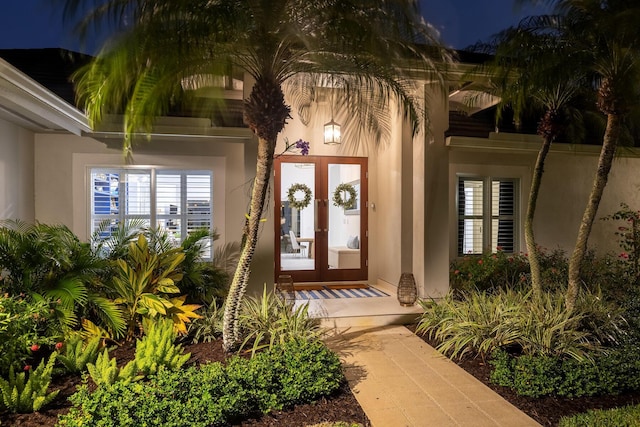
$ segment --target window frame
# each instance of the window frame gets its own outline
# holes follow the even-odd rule
[[[88,196],[88,206],[89,210],[88,227],[89,236],[93,235],[96,220],[106,220],[113,219],[119,223],[133,219],[148,220],[152,226],[159,226],[159,220],[179,219],[180,223],[180,243],[187,237],[189,220],[202,220],[210,222],[209,229],[212,233],[215,228],[214,221],[214,171],[206,169],[192,169],[150,166],[133,166],[129,167],[101,165],[87,166]],[[95,214],[95,193],[97,192],[93,176],[98,173],[113,174],[117,173],[119,177],[118,186],[118,203],[117,214]],[[126,196],[126,180],[121,179],[123,174],[148,174],[150,180],[148,194],[149,214],[129,214],[127,208],[129,200]],[[180,175],[180,200],[179,213],[175,214],[158,213],[158,175]],[[209,193],[209,214],[196,214],[195,218],[189,215],[188,181],[188,175],[199,175],[208,177]]]
[[[493,220],[509,220],[513,222],[512,236],[513,252],[506,253],[515,253],[519,247],[519,232],[520,214],[519,210],[520,200],[520,178],[512,177],[491,176],[472,174],[456,174],[455,199],[456,225],[456,252],[459,257],[472,255],[479,256],[485,254],[494,252],[493,243]],[[460,210],[460,184],[466,181],[474,181],[482,183],[482,215],[461,215]],[[509,182],[513,183],[513,214],[509,215],[494,215],[492,207],[493,195],[493,182]],[[462,230],[460,224],[466,219],[482,219],[482,237],[481,252],[464,252],[464,236],[461,235]],[[496,251],[498,247],[496,239]]]

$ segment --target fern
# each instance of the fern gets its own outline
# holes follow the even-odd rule
[[[16,374],[12,366],[10,369],[9,379],[7,380],[0,378],[0,392],[4,406],[11,412],[26,413],[38,411],[49,403],[58,395],[59,389],[47,394],[48,388],[51,380],[51,376],[56,359],[57,353],[53,351],[47,363],[43,360],[37,368],[30,373],[27,381],[25,382],[26,372]]]
[[[73,373],[79,373],[85,371],[88,363],[95,362],[101,347],[101,337],[93,337],[85,343],[80,334],[75,334],[68,339],[65,345],[65,353],[58,356],[58,360],[64,365],[68,372]]]
[[[155,374],[161,366],[166,367],[171,370],[178,370],[190,357],[190,353],[183,354],[182,345],[175,345],[174,342],[177,336],[172,323],[170,320],[163,319],[151,325],[145,337],[141,340],[137,340],[136,347],[135,363],[139,372],[145,375]]]
[[[122,381],[126,384],[144,378],[141,376],[137,375],[137,371],[135,361],[131,361],[125,366],[122,369],[117,366],[117,362],[115,358],[110,358],[106,347],[103,352],[99,354],[95,362],[96,363],[87,363],[87,369],[91,378],[97,386],[110,386],[117,382]]]

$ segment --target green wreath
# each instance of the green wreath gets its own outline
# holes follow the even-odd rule
[[[333,194],[333,202],[334,206],[341,207],[345,209],[351,209],[356,207],[357,194],[353,185],[347,183],[343,183],[337,186]],[[348,199],[342,199],[343,192],[348,193]]]
[[[299,210],[306,208],[311,202],[312,193],[310,189],[307,185],[299,183],[295,183],[288,189],[287,196],[288,201],[290,207],[295,208]],[[304,194],[304,198],[301,200],[296,200],[295,195],[298,191],[302,191]]]

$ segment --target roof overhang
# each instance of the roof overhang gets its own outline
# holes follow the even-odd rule
[[[86,117],[83,113],[26,75],[4,60],[0,58],[0,118],[1,118],[35,132],[59,132],[80,135],[91,130]]]

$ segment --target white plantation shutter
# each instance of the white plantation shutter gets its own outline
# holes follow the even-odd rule
[[[517,194],[517,181],[511,179],[471,178],[461,177],[458,180],[457,196],[458,210],[458,255],[481,254],[485,251],[492,251],[501,250],[505,252],[514,252],[516,246],[515,237]]]
[[[213,198],[213,175],[211,171],[146,169],[120,169],[94,168],[90,171],[91,191],[91,234],[106,220],[111,223],[111,229],[104,231],[102,236],[106,238],[118,223],[135,218],[145,220],[148,226],[152,224],[166,231],[179,243],[186,238],[189,232],[201,228],[211,231],[213,226],[212,206]],[[206,257],[210,257],[210,247],[212,242],[209,242]]]

